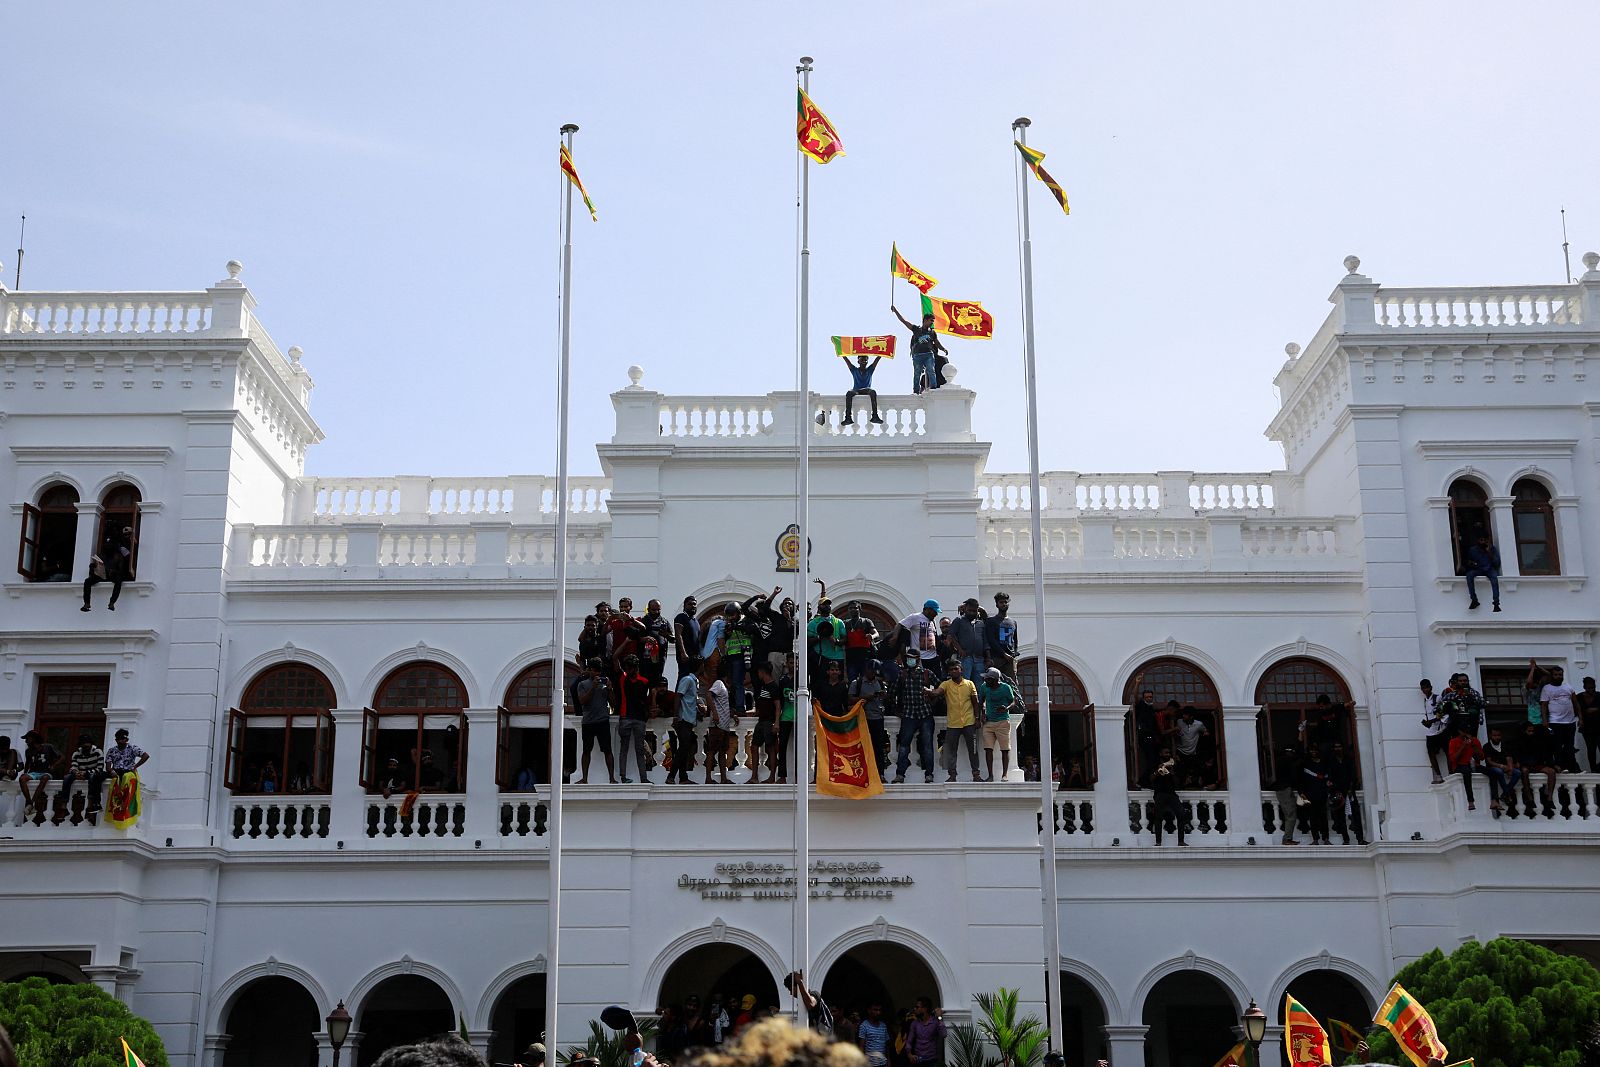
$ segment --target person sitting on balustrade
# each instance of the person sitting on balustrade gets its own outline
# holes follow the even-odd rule
[[[1490,727],[1488,742],[1483,745],[1483,770],[1490,783],[1491,810],[1495,819],[1500,817],[1506,803],[1514,801],[1516,787],[1523,775],[1517,759],[1505,743],[1501,727]]]
[[[23,758],[23,770],[18,780],[24,804],[23,819],[31,819],[44,813],[44,792],[54,773],[58,773],[64,759],[55,746],[47,742],[37,730],[29,730],[23,736],[25,747]]]
[[[63,779],[57,802],[57,806],[70,808],[71,795],[75,782],[82,781],[86,783],[86,793],[85,816],[96,814],[101,810],[102,789],[107,776],[104,752],[96,745],[91,734],[84,732],[78,735],[78,746],[71,755],[71,766]]]
[[[1475,583],[1477,578],[1487,578],[1491,589],[1493,612],[1501,612],[1499,581],[1501,570],[1501,558],[1497,547],[1492,544],[1487,533],[1479,533],[1475,542],[1466,552],[1466,567],[1464,571],[1469,591],[1469,609],[1475,609],[1480,606]]]
[[[846,364],[852,376],[852,387],[845,395],[845,413],[841,422],[845,425],[853,424],[853,404],[856,396],[867,396],[871,403],[870,423],[880,424],[884,421],[879,415],[877,391],[872,387],[873,375],[882,357],[870,360],[863,354],[858,356],[856,364]]]
[[[1536,775],[1543,774],[1546,782],[1539,793],[1546,811],[1554,811],[1556,799],[1556,788],[1559,768],[1556,763],[1553,741],[1547,729],[1541,724],[1526,721],[1523,734],[1514,750],[1518,762],[1524,772],[1523,793],[1525,808],[1530,813],[1533,809],[1532,779]]]

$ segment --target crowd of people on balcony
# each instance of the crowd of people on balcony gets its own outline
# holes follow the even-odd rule
[[[128,729],[118,729],[110,750],[102,750],[91,733],[79,732],[74,748],[64,753],[37,730],[28,730],[23,736],[24,747],[19,754],[9,736],[0,735],[0,782],[17,781],[18,789],[9,821],[0,812],[0,825],[45,821],[59,822],[69,816],[78,783],[84,786],[82,818],[90,821],[104,809],[106,782],[136,771],[150,759],[149,753],[131,743]],[[54,779],[61,783],[52,800],[46,789]]]

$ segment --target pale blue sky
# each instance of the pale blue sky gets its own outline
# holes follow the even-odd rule
[[[88,4],[8,0],[1,9],[0,260],[10,281],[17,214],[30,216],[25,289],[198,289],[236,257],[279,345],[301,344],[317,384],[312,409],[329,437],[309,454],[312,474],[547,472],[553,460],[559,125],[580,123],[575,155],[602,217],[577,226],[574,304],[574,472],[598,471],[591,443],[610,434],[609,393],[637,361],[648,386],[672,393],[755,393],[792,386],[794,243],[793,64],[802,52],[818,58],[812,93],[840,130],[848,155],[813,174],[813,385],[844,387],[827,335],[889,331],[887,254],[891,239],[951,297],[983,300],[998,322],[993,342],[951,341],[995,470],[1025,470],[1010,119],[1023,113],[1075,207],[1067,220],[1033,187],[1045,467],[1088,471],[1251,470],[1282,465],[1261,431],[1276,409],[1271,383],[1286,341],[1309,339],[1349,252],[1381,283],[1437,285],[1561,281],[1558,206],[1567,205],[1574,254],[1600,246],[1600,149],[1592,101],[1600,9],[1590,4],[1403,3],[1166,5],[1021,3],[454,3]],[[880,385],[903,392],[910,372],[902,358],[880,371]]]

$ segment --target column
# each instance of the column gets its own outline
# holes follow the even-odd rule
[[[325,1031],[319,1031],[313,1035],[317,1045],[317,1067],[332,1067],[334,1052],[330,1035]]]
[[[468,839],[488,843],[496,840],[499,802],[499,787],[496,779],[498,710],[494,708],[470,708],[465,710],[468,738],[467,767],[464,793],[466,798],[465,835]]]
[[[203,1063],[204,1067],[224,1067],[227,1048],[231,1041],[231,1034],[209,1033],[204,1036],[204,1046]]]
[[[89,965],[81,968],[86,977],[95,985],[108,995],[115,998],[117,991],[117,980],[122,971],[121,965]]]
[[[1501,579],[1503,584],[1507,577],[1516,578],[1521,572],[1517,556],[1515,532],[1512,509],[1513,498],[1506,496],[1496,496],[1489,499],[1494,542],[1501,556]],[[1479,585],[1480,596],[1485,600],[1490,599],[1486,580],[1480,580]]]
[[[1097,708],[1093,711],[1098,772],[1097,782],[1094,788],[1094,832],[1091,839],[1094,846],[1109,845],[1113,839],[1120,839],[1126,845],[1134,844],[1128,817],[1129,789],[1125,733],[1126,708],[1118,707]],[[1041,774],[1049,774],[1048,766],[1041,766]]]
[[[468,1030],[467,1034],[470,1043],[479,1056],[487,1061],[489,1057],[490,1045],[495,1033],[493,1030]]]
[[[1222,712],[1228,787],[1228,838],[1232,843],[1243,844],[1253,835],[1260,843],[1266,839],[1261,813],[1261,783],[1258,753],[1257,718],[1260,709],[1253,707],[1225,707]]]
[[[72,573],[74,581],[81,585],[82,580],[90,575],[90,558],[97,550],[96,534],[98,530],[100,509],[97,500],[81,501],[76,505],[77,515]]]
[[[1285,1030],[1283,1026],[1269,1023],[1265,1031],[1265,1037],[1258,1051],[1258,1067],[1281,1067]]]
[[[1103,1029],[1106,1035],[1110,1051],[1110,1067],[1145,1067],[1145,1039],[1150,1027],[1143,1025],[1106,1025]]]
[[[365,792],[360,785],[364,716],[363,708],[341,708],[330,710],[334,723],[334,748],[331,775],[330,824],[329,835],[337,841],[348,841],[353,843],[362,838],[365,824]]]

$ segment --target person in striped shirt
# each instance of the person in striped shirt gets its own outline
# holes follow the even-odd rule
[[[85,732],[78,736],[78,746],[71,755],[71,768],[63,779],[60,795],[62,804],[70,806],[71,796],[74,784],[80,780],[86,782],[86,815],[97,813],[101,808],[102,787],[106,778],[106,762],[104,752],[95,744],[92,734]]]

